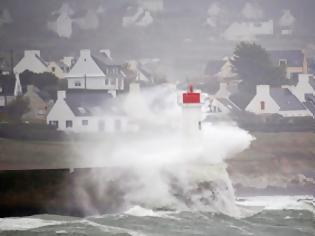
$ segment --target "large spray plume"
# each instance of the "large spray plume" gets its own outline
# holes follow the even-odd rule
[[[207,210],[219,212],[234,216],[240,216],[240,212],[234,204],[234,192],[227,173],[224,161],[247,148],[252,140],[252,136],[232,123],[224,123],[218,124],[204,123],[201,130],[194,134],[188,134],[182,124],[184,119],[181,109],[177,102],[178,95],[175,88],[171,86],[160,86],[142,91],[132,92],[114,106],[122,107],[130,118],[140,124],[139,131],[132,134],[111,135],[102,141],[77,149],[81,155],[82,160],[92,166],[107,167],[104,171],[98,170],[78,180],[78,188],[80,193],[78,197],[87,210],[88,215],[98,213],[95,203],[95,198],[106,204],[111,204],[111,210],[124,210],[136,205],[153,209],[192,210]],[[95,190],[94,200],[90,197],[91,184]],[[113,208],[113,198],[120,201],[118,205],[116,200]]]

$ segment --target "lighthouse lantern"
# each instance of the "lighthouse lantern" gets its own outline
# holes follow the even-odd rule
[[[200,97],[200,93],[197,93],[193,91],[193,87],[191,84],[189,87],[189,91],[185,93],[183,93],[182,98],[183,103],[186,104],[199,104],[201,101]]]

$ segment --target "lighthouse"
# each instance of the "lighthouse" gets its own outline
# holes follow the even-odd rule
[[[196,134],[200,131],[202,127],[201,123],[202,117],[202,110],[201,112],[202,104],[202,97],[200,92],[194,91],[192,84],[188,87],[188,91],[182,93],[179,98],[179,104],[182,108],[182,114],[183,128],[187,133],[191,135]]]

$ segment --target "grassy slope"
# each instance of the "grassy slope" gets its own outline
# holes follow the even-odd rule
[[[63,165],[67,165],[69,159],[70,147],[69,143],[63,142],[55,142],[33,141],[25,141],[6,139],[0,139],[0,169],[31,168],[37,168],[43,166],[49,167],[51,168],[62,167]]]
[[[314,173],[315,167],[315,133],[255,133],[256,140],[251,145],[249,149],[239,154],[235,158],[228,160],[229,167],[229,171],[232,177],[239,174],[247,176],[263,176],[267,175],[271,176],[277,174],[285,176],[290,176],[305,173]]]

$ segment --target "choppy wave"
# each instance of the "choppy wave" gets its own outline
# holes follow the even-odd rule
[[[0,221],[0,230],[4,231],[17,230],[15,231],[22,230],[27,230],[41,227],[55,225],[59,225],[64,223],[64,222],[52,220],[45,220],[37,218],[28,218],[24,217],[26,218],[1,218]]]
[[[53,215],[39,215],[30,217],[12,218],[6,218],[0,219],[0,236],[16,233],[12,231],[23,231],[22,236],[45,235],[109,235],[143,236],[150,235],[163,236],[167,235],[170,236],[181,235],[185,236],[196,235],[204,236],[213,235],[232,235],[236,236],[259,235],[273,236],[278,235],[295,236],[299,235],[304,236],[315,235],[314,198],[310,196],[297,196],[293,197],[281,196],[275,196],[271,197],[254,197],[238,199],[237,203],[242,207],[250,209],[258,207],[265,208],[258,213],[247,218],[242,219],[230,217],[226,215],[218,213],[203,211],[158,211],[137,206],[131,208],[122,213],[112,214],[107,214],[100,216],[92,216],[84,218],[65,217]]]
[[[261,207],[265,210],[303,210],[311,212],[315,215],[315,198],[312,196],[258,196],[254,197],[238,198],[237,204],[242,206]]]

